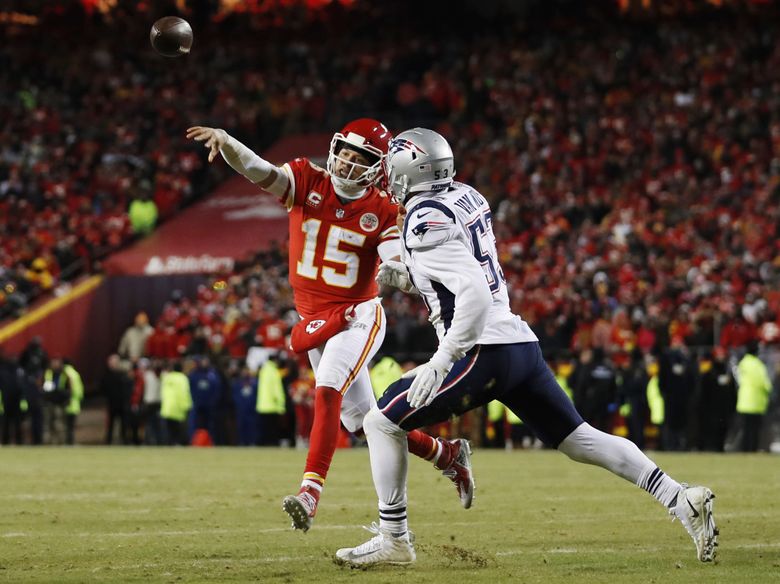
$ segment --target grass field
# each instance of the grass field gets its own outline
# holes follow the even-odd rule
[[[416,582],[615,582],[763,582],[780,580],[780,458],[763,455],[656,455],[657,462],[674,477],[711,486],[716,493],[715,512],[722,534],[717,563],[699,564],[689,535],[649,495],[599,469],[573,463],[558,453],[547,451],[475,451],[474,463],[478,488],[473,509],[461,510],[453,486],[424,462],[416,460],[410,465],[410,525],[417,535],[418,562],[412,567],[353,570],[335,565],[331,559],[336,548],[360,544],[370,535],[359,527],[375,519],[376,502],[365,449],[338,451],[315,525],[308,534],[291,531],[279,504],[283,496],[295,491],[303,466],[304,452],[274,449],[137,449],[86,447],[71,449],[0,449],[0,582]]]

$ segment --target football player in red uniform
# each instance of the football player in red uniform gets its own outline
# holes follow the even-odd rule
[[[349,431],[361,431],[363,418],[375,402],[366,365],[382,344],[385,332],[385,319],[375,279],[379,261],[400,260],[401,248],[397,220],[398,206],[394,199],[375,185],[384,177],[382,163],[392,137],[386,126],[375,120],[362,118],[349,123],[331,140],[326,170],[300,157],[279,167],[263,159],[221,129],[196,126],[187,130],[187,137],[205,143],[211,163],[220,152],[229,165],[253,183],[278,197],[289,213],[289,279],[294,291],[296,308],[302,319],[292,332],[292,348],[297,352],[307,351],[316,377],[314,416],[309,452],[299,493],[284,498],[283,507],[291,518],[294,529],[309,530],[336,446],[340,420]],[[434,463],[435,467],[455,482],[463,507],[470,507],[474,488],[470,462],[470,446],[466,440],[438,440],[417,430],[408,435],[409,451]]]

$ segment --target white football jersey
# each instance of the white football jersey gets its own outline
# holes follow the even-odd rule
[[[407,214],[404,225],[404,259],[413,281],[430,310],[429,319],[436,328],[441,345],[447,342],[454,358],[459,358],[475,344],[498,344],[539,341],[528,324],[519,316],[511,312],[505,279],[497,258],[496,242],[492,227],[492,215],[486,199],[472,187],[455,181],[450,188],[435,194],[413,197],[407,203]],[[488,305],[482,322],[474,312],[473,307]]]

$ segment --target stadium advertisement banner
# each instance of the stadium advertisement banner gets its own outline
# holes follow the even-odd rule
[[[130,248],[111,257],[105,263],[106,272],[111,275],[163,275],[231,272],[236,261],[249,257],[258,250],[265,247],[273,240],[285,240],[287,230],[287,212],[274,197],[259,190],[242,177],[235,177],[225,183],[207,199],[184,211],[177,217],[164,224],[151,235]]]

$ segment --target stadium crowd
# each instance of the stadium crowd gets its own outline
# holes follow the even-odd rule
[[[566,14],[545,11],[543,28],[527,20],[489,15],[433,31],[397,18],[400,7],[386,3],[360,3],[307,13],[293,5],[273,15],[231,16],[197,37],[194,53],[173,66],[127,40],[145,35],[146,20],[118,7],[107,24],[89,20],[75,55],[51,50],[68,32],[68,24],[42,43],[34,30],[3,31],[14,39],[0,48],[0,84],[13,90],[0,94],[0,284],[0,316],[18,313],[39,290],[46,290],[81,271],[99,270],[99,259],[134,237],[128,212],[131,200],[152,197],[163,220],[227,176],[225,165],[206,168],[202,156],[183,141],[183,129],[198,119],[227,129],[258,150],[283,134],[339,128],[345,120],[370,113],[397,130],[420,123],[436,128],[453,143],[459,178],[477,186],[492,204],[494,227],[514,310],[531,323],[551,361],[561,358],[577,373],[568,381],[576,401],[589,394],[582,373],[600,362],[616,370],[635,366],[638,351],[645,369],[677,351],[690,361],[696,377],[724,351],[737,357],[757,341],[772,373],[777,375],[780,347],[780,52],[777,10],[766,6],[772,17],[724,8],[686,19],[633,22],[585,6]],[[283,248],[260,253],[249,269],[203,288],[196,299],[177,298],[164,308],[141,354],[121,357],[156,361],[211,354],[211,359],[240,359],[253,344],[283,351],[285,334],[294,318]],[[419,302],[397,293],[384,298],[389,320],[384,352],[405,363],[431,351],[436,339]],[[601,398],[592,419],[611,416],[622,400]],[[56,14],[72,27],[84,22],[83,14]],[[46,65],[35,77],[28,75],[35,61]],[[679,448],[685,441],[673,435],[666,447]],[[105,25],[119,33],[105,39]],[[685,399],[686,418],[693,395]]]

